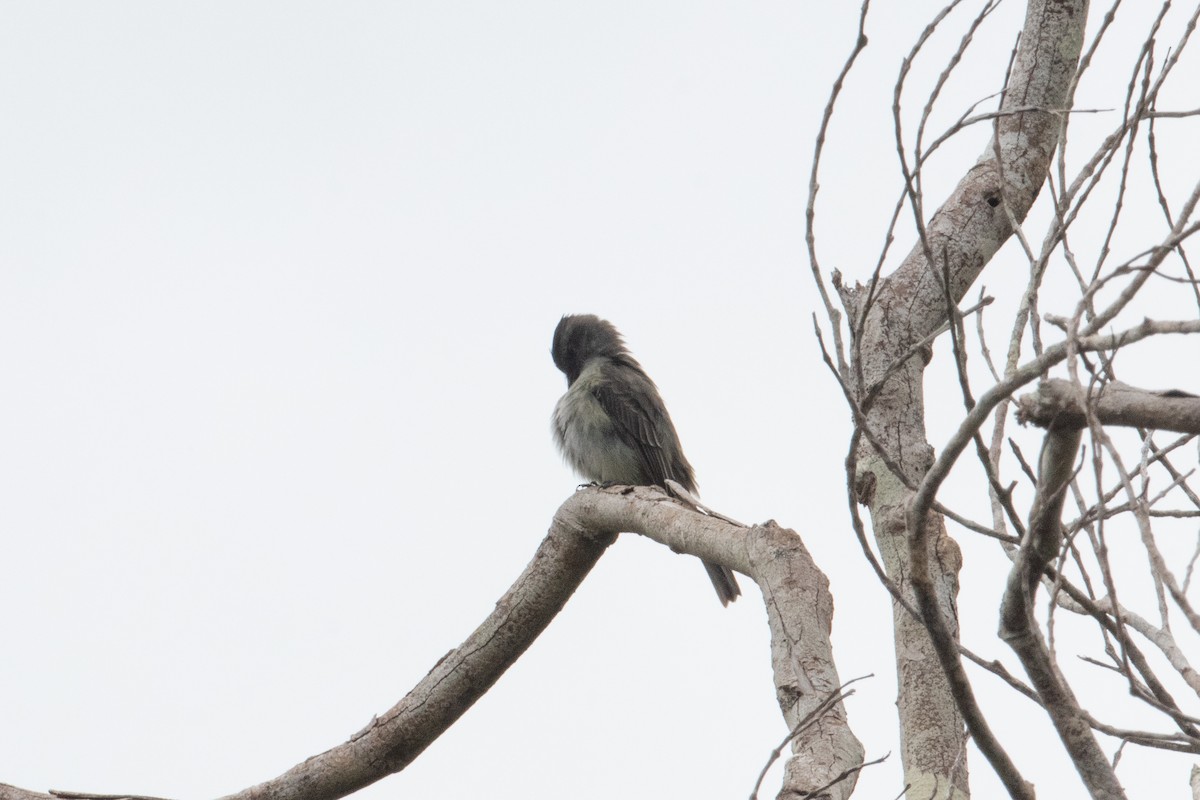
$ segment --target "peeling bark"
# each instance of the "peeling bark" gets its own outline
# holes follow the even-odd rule
[[[303,761],[277,777],[227,796],[221,800],[335,800],[403,769],[480,698],[545,629],[621,530],[641,534],[675,550],[729,566],[753,578],[762,590],[771,633],[771,656],[778,701],[789,730],[823,704],[828,706],[813,725],[794,738],[780,798],[819,798],[845,800],[852,794],[863,759],[863,748],[849,728],[843,702],[827,702],[842,684],[834,667],[830,639],[833,604],[826,577],[817,569],[798,535],[771,522],[747,527],[685,507],[654,487],[618,487],[578,491],[557,510],[547,535],[524,572],[497,603],[494,611],[459,647],[444,655],[410,693],[343,743]],[[0,800],[58,800],[49,796],[0,783]],[[110,796],[76,794],[75,798],[116,799]]]
[[[856,485],[874,488],[865,494],[886,572],[912,604],[935,610],[945,639],[940,652],[922,624],[896,604],[895,648],[899,672],[902,754],[907,782],[920,788],[913,796],[968,797],[963,708],[973,704],[964,675],[957,676],[955,692],[945,676],[959,660],[953,645],[957,637],[958,549],[938,516],[922,514],[916,523],[906,522],[909,502],[933,459],[924,424],[923,372],[926,360],[911,358],[912,349],[949,319],[948,298],[957,304],[999,248],[1013,233],[1011,220],[1024,220],[1047,175],[1082,44],[1088,5],[1086,0],[1030,0],[1021,42],[996,127],[996,139],[922,231],[922,239],[898,268],[871,289],[861,286],[840,289],[853,325],[861,323],[846,381],[863,404],[875,384],[883,383],[862,418],[871,436],[858,446]],[[1002,755],[982,737],[983,749],[1016,796],[1033,794]],[[964,720],[981,734],[982,718]],[[901,474],[893,475],[883,462],[890,461]],[[913,582],[914,571],[928,580]]]
[[[1024,424],[1031,423],[1041,427],[1068,427],[1081,429],[1087,426],[1085,408],[1089,406],[1100,424],[1200,434],[1200,398],[1178,390],[1150,391],[1113,381],[1104,384],[1090,394],[1070,381],[1059,379],[1041,381],[1036,392],[1024,395],[1018,401],[1018,420]]]

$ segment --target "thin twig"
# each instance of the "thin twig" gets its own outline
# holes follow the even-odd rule
[[[857,682],[874,677],[873,673],[846,681],[839,688],[828,693],[815,708],[803,717],[771,753],[759,774],[750,796],[750,800],[756,800],[763,781],[770,768],[779,757],[788,744],[817,722],[838,704],[854,694],[855,690],[846,688]],[[867,764],[863,764],[853,770],[848,770],[829,783],[824,789],[843,779]]]

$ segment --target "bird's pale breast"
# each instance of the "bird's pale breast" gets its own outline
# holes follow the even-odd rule
[[[613,422],[593,394],[593,389],[601,378],[599,362],[593,362],[584,368],[579,377],[557,403],[552,420],[554,436],[565,459],[578,474],[585,479],[602,483],[640,484],[645,482],[637,454],[617,436]]]

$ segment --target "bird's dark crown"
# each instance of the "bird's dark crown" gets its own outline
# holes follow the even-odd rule
[[[597,357],[617,358],[628,355],[628,351],[619,332],[611,323],[591,314],[563,316],[555,329],[551,352],[554,363],[567,377],[569,383],[573,383],[579,376],[588,360]]]

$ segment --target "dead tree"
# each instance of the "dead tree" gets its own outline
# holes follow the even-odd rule
[[[845,397],[854,427],[845,464],[849,515],[865,555],[893,596],[903,764],[909,797],[968,797],[967,733],[1015,798],[1035,795],[977,702],[964,660],[977,663],[1051,719],[1086,787],[1095,798],[1124,797],[1114,764],[1097,737],[1193,754],[1200,752],[1200,721],[1175,694],[1200,692],[1200,677],[1169,621],[1176,614],[1200,634],[1200,615],[1187,597],[1200,543],[1183,567],[1163,553],[1163,525],[1200,518],[1200,506],[1183,453],[1200,430],[1200,400],[1179,389],[1142,391],[1116,381],[1124,351],[1177,334],[1200,334],[1200,314],[1152,320],[1151,281],[1171,281],[1200,307],[1200,292],[1187,253],[1200,184],[1178,199],[1161,176],[1155,125],[1189,125],[1197,112],[1158,108],[1200,15],[1200,6],[1181,22],[1169,47],[1158,45],[1171,6],[1152,17],[1111,130],[1079,166],[1067,144],[1075,96],[1118,13],[1120,1],[1090,24],[1087,0],[1028,0],[1023,29],[1010,63],[996,66],[999,100],[991,112],[969,108],[943,133],[929,140],[924,131],[944,85],[989,19],[996,0],[983,0],[930,91],[914,137],[903,129],[902,96],[912,62],[965,3],[955,0],[929,25],[901,67],[894,108],[900,196],[884,239],[891,243],[900,219],[911,218],[915,244],[899,264],[889,265],[887,251],[850,286],[835,272],[829,292],[817,256],[817,181],[826,134],[845,80],[866,43],[866,4],[857,43],[836,85],[818,136],[808,212],[809,261],[825,307],[826,360]],[[864,752],[845,721],[845,685],[837,674],[829,641],[834,601],[798,534],[775,524],[742,525],[650,488],[581,490],[563,503],[529,566],[474,633],[437,663],[411,692],[342,743],[226,800],[332,800],[403,769],[480,697],[545,628],[621,531],[634,533],[749,575],[761,590],[769,621],[775,688],[791,747],[780,797],[849,798]],[[958,575],[962,555],[949,530],[989,537],[1011,568],[997,615],[1001,635],[1029,679],[1024,683],[996,660],[967,651],[959,642]],[[1104,722],[1102,710],[1086,708],[1064,670],[1047,627],[1060,616],[1076,618],[1100,631],[1104,652],[1092,660],[1120,677],[1135,700],[1154,710],[1169,728],[1162,731],[1129,730]],[[985,268],[1001,257],[1024,264],[1029,278],[1012,303],[1012,324],[1004,363],[993,365],[982,320],[989,297],[961,307]],[[952,352],[963,409],[956,432],[934,450],[926,430],[926,372],[935,342]],[[980,159],[932,214],[927,211],[923,180],[930,155],[952,137],[979,129],[990,131]],[[1162,231],[1130,244],[1120,223],[1139,141]],[[1122,523],[1132,531],[1151,572],[1156,622],[1141,610],[1143,598],[1121,590],[1125,570],[1111,559],[1109,531]],[[982,467],[978,498],[992,516],[979,523],[938,492],[969,447]],[[1005,428],[1015,397],[1043,377],[1037,393],[1020,397],[1021,419],[1047,429],[1036,469]],[[1097,188],[1118,184],[1108,222],[1084,234],[1102,241],[1086,264],[1072,234],[1084,228]],[[99,797],[70,793],[44,794],[0,784],[0,800]],[[1049,211],[1040,247],[1025,228],[1039,196]],[[1043,293],[1047,280],[1062,273],[1079,287],[1068,295]],[[1086,485],[1079,467],[1081,444],[1089,449],[1091,485]],[[1023,503],[1009,474],[1022,475],[1032,494]],[[1114,431],[1136,430],[1135,458]],[[1145,651],[1156,650],[1173,674],[1161,676]],[[873,538],[859,516],[858,505],[868,507]],[[979,363],[986,367],[987,390],[978,392]],[[1169,442],[1156,441],[1156,430],[1177,433]],[[965,323],[978,323],[974,346]],[[1045,304],[1064,312],[1042,315]]]
[[[866,41],[862,37],[834,91],[818,143],[808,210],[808,238],[813,274],[824,300],[832,347],[818,328],[826,361],[842,389],[855,424],[846,465],[850,513],[864,553],[893,597],[903,765],[910,797],[967,797],[966,742],[973,739],[1012,797],[1033,798],[1034,792],[978,704],[963,661],[985,666],[1048,713],[1088,791],[1097,798],[1124,797],[1112,764],[1098,745],[1094,731],[1138,744],[1197,752],[1194,725],[1150,668],[1131,631],[1162,651],[1194,692],[1194,673],[1170,635],[1165,601],[1156,626],[1118,604],[1101,526],[1119,513],[1134,516],[1164,602],[1168,597],[1195,626],[1185,586],[1156,550],[1151,506],[1170,496],[1184,496],[1199,510],[1185,471],[1173,467],[1163,448],[1153,444],[1150,428],[1196,435],[1200,400],[1177,393],[1147,394],[1114,384],[1119,351],[1163,334],[1200,332],[1195,312],[1186,319],[1122,321],[1134,316],[1150,279],[1172,279],[1200,300],[1183,244],[1197,228],[1193,215],[1200,188],[1170,201],[1159,177],[1154,123],[1166,117],[1190,121],[1196,111],[1158,111],[1158,102],[1191,35],[1200,8],[1176,23],[1177,38],[1169,51],[1157,45],[1170,4],[1149,15],[1143,52],[1134,55],[1116,125],[1073,175],[1067,169],[1079,157],[1067,147],[1075,95],[1095,56],[1101,54],[1120,2],[1088,30],[1088,2],[1032,1],[994,111],[967,109],[947,131],[925,144],[925,129],[940,93],[996,7],[989,1],[970,19],[927,98],[915,136],[902,129],[902,96],[912,62],[961,4],[953,3],[931,22],[901,67],[893,108],[901,194],[885,238],[890,246],[900,219],[912,219],[914,247],[898,266],[888,270],[887,253],[851,287],[835,272],[831,283],[843,310],[836,309],[817,258],[817,178],[825,135],[846,75]],[[1127,732],[1101,722],[1077,702],[1034,615],[1038,587],[1046,585],[1055,604],[1091,618],[1103,631],[1110,666],[1125,676],[1133,693],[1161,711],[1177,733]],[[959,625],[991,624],[986,620],[960,621],[956,605],[961,550],[947,531],[947,519],[965,534],[990,536],[1013,565],[1000,614],[1000,633],[1030,678],[1027,686],[994,661],[969,652],[959,642]],[[966,320],[981,320],[990,296],[962,309],[969,290],[1007,242],[1006,260],[1026,263],[1029,281],[1014,301],[1006,361],[994,367],[981,321],[976,349],[968,345]],[[1129,246],[1121,264],[1108,264],[1132,168],[1133,144],[1148,139],[1145,161],[1154,188],[1142,202],[1161,207],[1162,233]],[[928,213],[921,175],[936,148],[978,122],[991,128],[983,153],[933,214]],[[926,371],[935,339],[948,342],[959,385],[945,388],[962,397],[963,418],[954,437],[933,449],[926,433]],[[1044,384],[1039,395],[1021,401],[1024,418],[1048,427],[1037,473],[1019,458],[1002,459],[1007,411],[1017,391],[1055,369],[1067,368],[1068,382]],[[983,470],[978,496],[992,506],[991,524],[979,524],[937,494],[967,448],[973,449]],[[1118,186],[1109,221],[1096,229],[1103,242],[1090,269],[1079,262],[1070,233],[1084,229],[1094,190],[1109,178]],[[1143,439],[1137,468],[1126,468],[1106,431],[1108,425],[1137,426]],[[1091,432],[1097,497],[1086,503],[1075,475],[1081,432]],[[1024,226],[1040,194],[1050,210],[1040,250]],[[1015,459],[1035,489],[1031,502],[1019,506],[1008,472]],[[1076,279],[1077,296],[1043,293],[1046,280],[1058,270]],[[1038,304],[1066,307],[1053,337],[1044,331]],[[1167,472],[1168,486],[1152,498],[1146,490],[1151,464]],[[1079,519],[1064,525],[1060,515],[1069,495],[1079,504]],[[1086,530],[1093,561],[1081,557],[1075,536]],[[1101,486],[1102,463],[1117,471],[1118,486]],[[990,387],[980,394],[975,362],[985,364]],[[858,504],[869,508],[873,543],[858,516]],[[1110,501],[1123,492],[1127,501],[1115,508]]]

